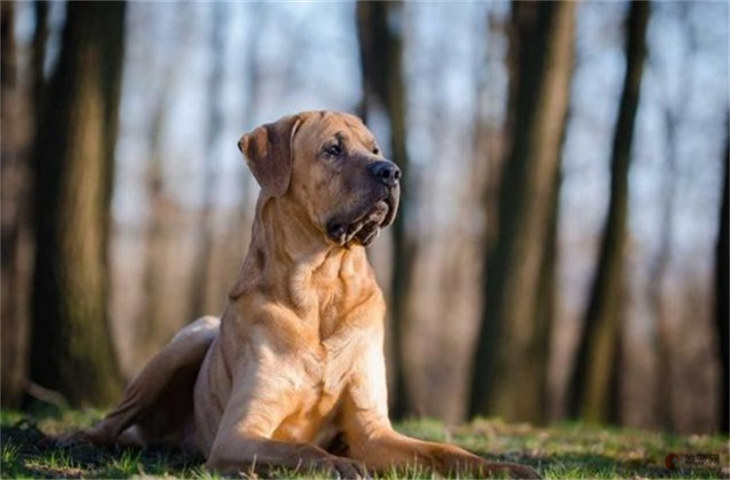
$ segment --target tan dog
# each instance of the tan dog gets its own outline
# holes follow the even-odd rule
[[[224,472],[263,467],[316,468],[350,478],[415,464],[443,473],[537,477],[532,469],[518,465],[492,463],[454,446],[419,441],[394,432],[388,418],[385,367],[383,348],[385,304],[364,249],[395,218],[399,195],[399,168],[382,157],[370,131],[355,116],[329,112],[305,112],[260,127],[240,139],[239,146],[262,189],[256,208],[251,243],[222,318],[204,317],[181,330],[128,387],[119,406],[100,423],[82,435],[91,441],[125,443],[169,442],[197,449],[207,458],[207,466]]]

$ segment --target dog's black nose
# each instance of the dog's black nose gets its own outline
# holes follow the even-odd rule
[[[369,167],[372,174],[379,179],[385,184],[391,187],[397,186],[401,175],[400,169],[393,163],[389,161],[376,161]]]

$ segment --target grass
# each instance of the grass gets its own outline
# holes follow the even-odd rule
[[[574,423],[566,423],[543,429],[521,424],[506,424],[498,420],[478,420],[465,426],[450,428],[430,419],[399,423],[398,430],[415,437],[458,444],[491,460],[516,462],[532,466],[547,479],[582,478],[730,478],[728,437],[720,436],[682,436],[628,429],[586,426]],[[52,439],[53,435],[88,426],[101,418],[103,412],[91,411],[43,411],[27,414],[6,411],[0,412],[0,478],[188,478],[209,480],[221,478],[204,468],[202,458],[176,450],[157,448],[140,449],[122,448],[105,449],[89,446],[57,448]],[[386,480],[401,478],[435,478],[430,472],[414,467],[402,472],[391,471],[380,477]],[[267,475],[273,478],[327,478],[310,472],[295,472],[275,468]],[[665,466],[665,460],[670,453],[678,456],[679,463],[673,471]],[[257,474],[243,472],[240,477],[258,479]]]

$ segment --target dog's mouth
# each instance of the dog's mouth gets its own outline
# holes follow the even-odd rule
[[[397,206],[397,202],[392,195],[387,198],[379,201],[361,215],[355,217],[355,220],[347,222],[333,221],[327,225],[327,234],[334,242],[343,247],[355,242],[365,246],[369,245],[379,236],[380,229],[392,223]]]

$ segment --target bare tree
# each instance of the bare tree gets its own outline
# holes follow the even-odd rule
[[[628,214],[628,175],[631,162],[631,150],[646,49],[645,39],[650,10],[649,2],[631,2],[627,22],[626,62],[627,66],[611,153],[611,183],[609,209],[603,233],[599,259],[584,321],[584,330],[581,336],[570,384],[569,412],[571,416],[594,422],[610,420],[615,413],[611,408],[617,394],[618,378],[618,363],[620,359],[620,333],[622,326],[625,283],[623,266]]]
[[[547,383],[547,352],[550,336],[553,275],[561,149],[565,127],[573,65],[575,4],[571,2],[513,2],[509,38],[509,58],[510,88],[507,125],[508,150],[503,165],[498,197],[499,202],[492,249],[486,256],[484,278],[485,304],[473,363],[472,388],[469,415],[498,413],[508,419],[539,421],[543,418]]]
[[[394,418],[401,418],[412,412],[413,405],[409,395],[405,371],[404,333],[407,320],[416,245],[406,229],[406,221],[411,205],[412,185],[409,181],[409,162],[406,144],[406,99],[403,75],[403,37],[400,29],[403,19],[403,2],[372,2],[360,0],[357,5],[357,24],[363,74],[363,94],[362,114],[365,118],[379,107],[385,110],[390,126],[390,153],[401,170],[401,198],[399,212],[393,225],[393,269],[390,288],[390,316],[392,340],[394,392],[391,413]]]
[[[660,426],[667,431],[673,431],[672,407],[674,393],[672,387],[672,370],[671,339],[668,321],[668,314],[665,308],[664,285],[671,259],[672,253],[673,207],[676,188],[675,181],[677,173],[677,139],[676,134],[679,118],[673,110],[666,108],[665,119],[668,151],[666,159],[667,167],[664,173],[661,225],[659,230],[662,234],[659,247],[651,263],[649,275],[651,280],[648,284],[648,298],[654,312],[655,326],[655,343],[657,359],[657,366],[664,373],[656,376],[655,396],[657,417]]]
[[[715,283],[715,317],[718,339],[719,358],[721,363],[721,376],[719,428],[720,432],[727,433],[730,428],[729,407],[730,409],[730,315],[728,301],[728,292],[730,288],[729,275],[730,260],[728,256],[729,241],[728,226],[730,211],[728,206],[730,171],[730,133],[730,112],[726,118],[726,141],[724,153],[724,175],[722,199],[719,222],[719,230],[716,248]]]
[[[30,293],[33,247],[30,217],[24,213],[29,210],[32,185],[29,167],[29,151],[44,87],[43,64],[47,34],[48,2],[34,2],[35,25],[30,62],[30,88],[24,87],[19,82],[18,51],[14,36],[15,12],[16,5],[10,1],[0,5],[2,21],[2,54],[0,58],[0,78],[2,85],[1,117],[3,126],[1,182],[2,230],[1,253],[2,269],[2,365],[2,406],[19,407],[27,384],[29,349]]]
[[[668,94],[665,95],[664,120],[666,132],[666,168],[663,173],[662,186],[662,209],[659,230],[662,234],[659,246],[650,266],[649,276],[651,280],[648,284],[648,298],[654,312],[655,324],[655,340],[657,368],[661,368],[664,374],[656,375],[655,397],[657,417],[660,426],[667,431],[673,431],[672,406],[673,402],[671,341],[668,323],[668,314],[665,308],[664,287],[672,255],[673,210],[676,193],[677,164],[678,158],[677,149],[679,140],[677,133],[683,112],[687,107],[688,94],[690,88],[682,89],[680,101],[673,102]]]
[[[147,132],[149,160],[145,177],[145,185],[149,201],[148,218],[145,225],[143,287],[144,301],[140,316],[136,320],[136,329],[138,340],[136,344],[136,356],[143,359],[151,357],[169,337],[169,329],[164,320],[166,316],[164,305],[167,300],[164,294],[165,274],[167,266],[165,252],[168,247],[169,233],[169,218],[171,207],[169,199],[165,192],[162,151],[163,136],[167,120],[173,86],[179,62],[170,61],[160,79],[160,85],[152,103],[150,127]]]
[[[114,175],[114,150],[117,129],[122,67],[125,9],[125,2],[110,3],[70,2],[67,6],[66,18],[58,66],[50,81],[43,105],[36,138],[33,166],[36,179],[35,198],[35,220],[36,252],[33,285],[33,319],[30,372],[32,380],[45,387],[59,391],[72,405],[109,404],[120,394],[121,382],[109,329],[107,303],[109,280],[107,250],[110,226],[110,204]]]
[[[250,228],[255,200],[252,195],[258,187],[248,168],[242,167],[238,184],[240,191],[239,201],[235,209],[227,212],[223,218],[222,231],[217,234],[212,246],[213,250],[208,279],[208,297],[210,301],[206,311],[210,312],[220,307],[223,299],[240,267],[242,248],[249,244]],[[239,78],[245,79],[245,86],[242,90],[243,104],[239,128],[253,127],[256,114],[260,107],[262,71],[260,55],[262,51],[260,30],[265,29],[270,13],[270,5],[259,2],[247,4],[245,12],[249,18],[246,28],[246,32],[240,44],[241,56],[244,60],[239,71]],[[235,140],[223,143],[228,148],[235,149]]]
[[[191,312],[193,318],[206,313],[208,308],[214,308],[209,300],[209,273],[211,266],[213,238],[213,231],[215,224],[213,212],[214,208],[216,175],[219,163],[216,157],[217,153],[215,148],[223,121],[223,117],[220,99],[224,73],[224,39],[227,11],[227,4],[221,2],[212,4],[213,16],[211,28],[210,46],[212,61],[212,66],[208,79],[207,97],[208,101],[208,118],[206,124],[206,158],[204,162],[202,211],[201,211],[198,232],[197,249],[193,271],[193,279],[191,283]]]
[[[22,298],[22,292],[18,289],[22,284],[19,277],[19,250],[22,244],[19,239],[22,234],[21,215],[27,177],[24,173],[23,148],[20,129],[23,117],[21,93],[18,83],[17,52],[14,33],[15,17],[15,3],[5,2],[0,5],[0,34],[2,50],[0,58],[0,86],[2,94],[0,117],[4,126],[1,156],[2,162],[1,176],[2,194],[2,257],[2,402],[3,406],[19,406],[26,375],[27,363],[27,320]]]

